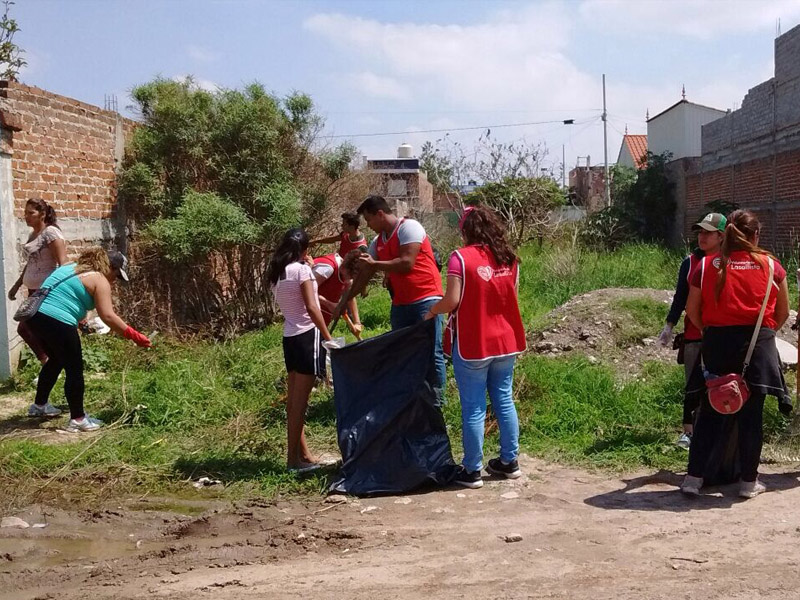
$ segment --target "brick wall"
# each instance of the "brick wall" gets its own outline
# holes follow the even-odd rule
[[[774,251],[788,251],[800,235],[800,25],[775,40],[775,76],[751,89],[745,97],[740,109],[702,127],[702,154],[697,172],[687,173],[685,187],[684,236],[691,237],[690,228],[707,210],[706,203],[718,200],[728,201],[753,210],[758,214],[763,226],[762,241]]]
[[[735,164],[725,168],[691,175],[686,178],[686,201],[685,232],[688,237],[690,227],[707,212],[706,203],[717,200],[733,201],[741,207],[755,210],[762,223],[762,242],[775,252],[788,252],[800,239],[800,149],[793,151],[781,153],[771,157]]]
[[[124,150],[124,138],[134,125],[132,121],[121,118],[118,114],[72,99],[19,83],[2,81],[0,85],[0,111],[12,119],[16,130],[12,133],[10,148],[12,167],[15,216],[22,221],[26,200],[40,197],[55,207],[65,236],[70,242],[108,240],[115,238],[123,224],[116,208],[115,187],[115,170]],[[19,228],[19,237],[25,238],[27,230],[23,222]]]
[[[124,154],[125,136],[136,124],[112,112],[36,88],[14,82],[0,81],[0,173],[0,285],[4,297],[22,270],[20,251],[30,232],[24,221],[24,207],[28,199],[41,198],[54,206],[67,244],[68,256],[73,258],[86,246],[100,242],[126,250],[125,217],[116,203],[115,171]],[[2,302],[0,306],[0,379],[10,376],[16,366],[22,342],[16,333],[16,323],[11,319],[17,304]]]

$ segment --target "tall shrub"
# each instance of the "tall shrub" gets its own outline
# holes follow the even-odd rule
[[[257,82],[238,90],[207,91],[196,86],[190,78],[182,81],[160,78],[135,88],[131,93],[142,122],[132,133],[118,180],[119,199],[137,235],[135,249],[142,271],[133,300],[139,317],[169,324],[226,333],[267,322],[272,316],[270,295],[263,276],[266,262],[277,238],[290,226],[312,226],[335,187],[335,183],[348,175],[348,165],[356,149],[347,146],[316,153],[311,149],[322,122],[309,96],[297,92],[281,99],[269,93]]]

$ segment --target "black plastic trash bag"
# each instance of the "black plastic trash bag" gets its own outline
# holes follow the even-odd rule
[[[407,492],[427,482],[445,485],[452,481],[456,469],[442,413],[436,406],[434,354],[435,324],[430,320],[332,351],[331,356],[339,447],[343,460],[340,479],[331,486],[332,491],[360,495]]]

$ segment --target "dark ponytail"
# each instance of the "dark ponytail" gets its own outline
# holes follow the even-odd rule
[[[52,226],[59,227],[57,223],[57,216],[54,208],[45,201],[41,199],[29,199],[26,204],[33,207],[39,212],[43,214],[43,219],[46,226]]]
[[[307,249],[309,245],[309,238],[306,232],[300,228],[293,228],[286,232],[277,248],[273,254],[268,267],[267,275],[269,282],[273,285],[277,284],[284,272],[286,266],[299,260]]]

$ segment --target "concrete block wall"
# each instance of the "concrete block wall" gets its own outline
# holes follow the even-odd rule
[[[800,39],[800,24],[784,34],[775,39],[775,77],[779,80],[788,80],[800,77]]]
[[[684,237],[691,237],[690,226],[707,211],[705,204],[712,201],[725,200],[753,210],[759,215],[763,227],[762,241],[774,251],[787,251],[800,239],[800,25],[775,40],[775,76],[751,89],[742,101],[742,108],[702,127],[702,155],[698,172],[687,176],[685,189]]]

